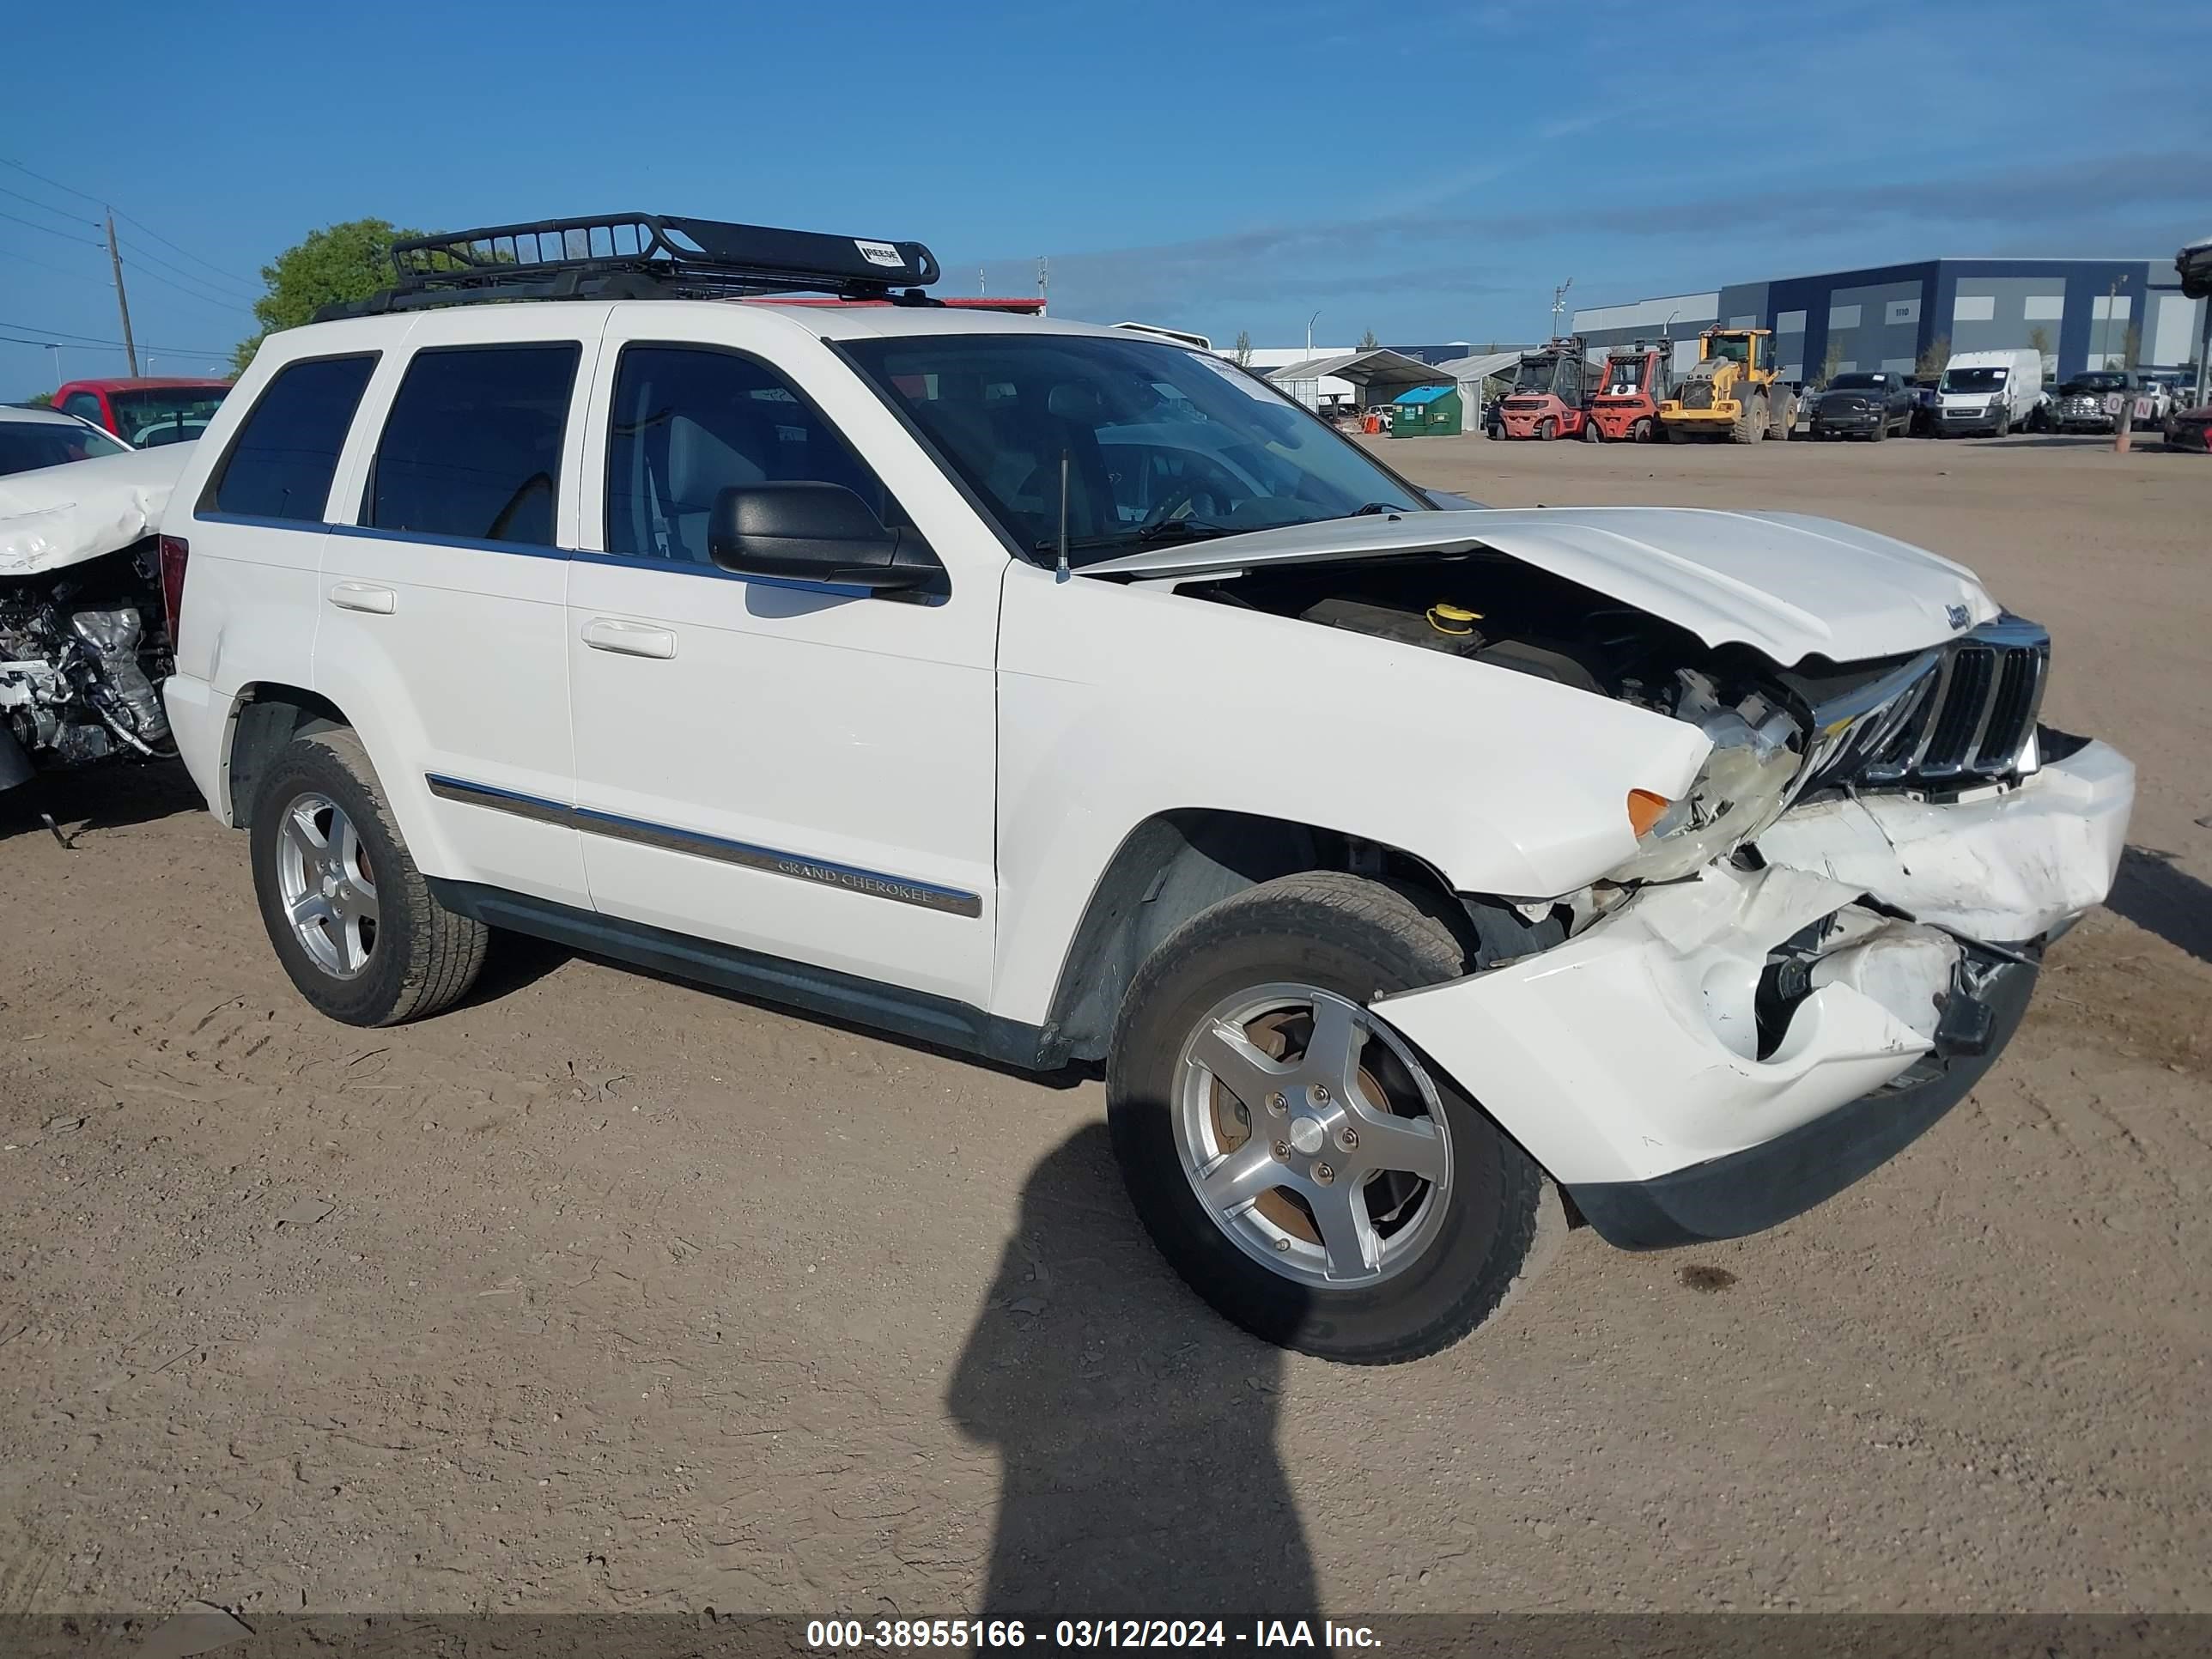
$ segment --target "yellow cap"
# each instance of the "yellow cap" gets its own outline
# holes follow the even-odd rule
[[[1426,614],[1428,621],[1437,631],[1450,634],[1466,634],[1473,631],[1469,624],[1481,618],[1482,613],[1460,605],[1440,602],[1430,608]]]

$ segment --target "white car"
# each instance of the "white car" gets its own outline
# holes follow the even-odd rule
[[[220,820],[244,829],[268,936],[300,994],[333,1019],[384,1025],[435,1013],[469,988],[493,929],[509,928],[1025,1067],[1103,1061],[1114,1139],[1137,1209],[1177,1270],[1224,1314],[1272,1340],[1343,1361],[1395,1361],[1440,1349],[1484,1322],[1572,1218],[1630,1249],[1741,1236],[1796,1215],[1884,1162],[1963,1097],[2012,1036],[2047,945],[2106,895],[2126,834],[2134,771],[2111,747],[2038,728],[2048,642],[1957,564],[1879,535],[1786,513],[1444,507],[1257,379],[1198,350],[1111,329],[930,307],[910,289],[936,274],[922,246],[653,219],[481,232],[402,247],[400,290],[361,315],[270,336],[187,466],[162,526],[181,623],[167,702],[185,759]],[[786,306],[695,297],[773,284],[897,303]],[[626,227],[645,256],[576,258]]]

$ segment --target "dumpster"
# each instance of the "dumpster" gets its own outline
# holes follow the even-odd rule
[[[1396,439],[1427,435],[1457,435],[1462,430],[1462,408],[1461,396],[1454,386],[1410,388],[1393,400],[1394,417],[1390,435]]]

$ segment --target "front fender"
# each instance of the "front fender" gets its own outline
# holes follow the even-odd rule
[[[1584,885],[1633,854],[1625,797],[1636,788],[1676,799],[1687,789],[1711,745],[1695,728],[1643,709],[1488,665],[1147,587],[1085,578],[1060,581],[1025,566],[1008,572],[1000,636],[999,833],[1001,912],[994,1012],[1041,1023],[1082,910],[1119,845],[1147,817],[1200,808],[1291,821],[1398,848],[1430,864],[1455,890],[1511,897],[1548,898]]]

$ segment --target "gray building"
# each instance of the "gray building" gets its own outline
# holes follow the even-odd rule
[[[1695,361],[1697,332],[1713,325],[1769,327],[1775,331],[1783,378],[1798,382],[1819,379],[1824,370],[1911,369],[1921,355],[1941,339],[1952,352],[2041,346],[2048,377],[2110,366],[2176,371],[2196,362],[2205,302],[2184,297],[2171,259],[1940,259],[1863,270],[1730,284],[1716,290],[1577,311],[1574,325],[1595,354],[1613,345],[1667,334],[1674,340],[1677,367]]]

